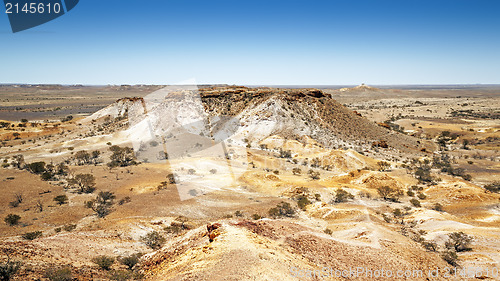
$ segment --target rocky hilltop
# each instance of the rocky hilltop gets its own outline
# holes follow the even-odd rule
[[[341,148],[354,149],[358,151],[367,151],[374,146],[386,148],[393,153],[408,153],[425,155],[422,151],[433,151],[434,145],[419,141],[414,138],[388,129],[366,119],[358,113],[347,108],[319,89],[294,89],[250,88],[239,86],[227,87],[209,87],[189,92],[198,96],[204,109],[204,113],[198,113],[209,118],[217,116],[228,116],[238,119],[240,126],[236,135],[253,143],[257,144],[271,135],[279,135],[287,139],[301,139],[305,136],[311,137],[327,148]],[[148,112],[143,98],[124,98],[86,118],[86,120],[94,120],[108,116],[113,118],[124,117],[135,119]],[[183,99],[179,100],[178,96],[179,92],[172,91],[156,100],[155,108],[148,109],[151,115],[153,111],[163,123],[176,118],[175,114],[187,114],[179,112],[180,108],[188,111],[195,106],[192,100]]]

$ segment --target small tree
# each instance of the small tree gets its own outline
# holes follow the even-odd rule
[[[141,237],[141,240],[149,247],[153,249],[159,249],[163,244],[166,240],[165,239],[160,233],[156,231],[152,231],[145,235],[146,236]]]
[[[468,235],[463,232],[455,232],[449,234],[449,239],[445,244],[446,248],[451,249],[452,249],[457,252],[468,251],[472,249],[469,246],[473,240],[473,237]]]
[[[140,262],[140,257],[143,255],[140,253],[136,253],[129,256],[123,257],[119,259],[120,263],[127,266],[128,268],[128,269],[132,270],[135,265]]]
[[[123,148],[116,145],[112,145],[109,149],[112,153],[110,157],[111,162],[107,165],[112,168],[115,167],[123,167],[136,164],[138,163],[134,160],[136,159],[132,148],[128,147],[123,147]]]
[[[29,232],[22,235],[22,239],[23,238],[27,240],[33,240],[38,238],[42,236],[42,232],[40,231],[35,231],[33,232]]]
[[[7,261],[4,263],[0,263],[0,280],[4,280],[6,281],[11,280],[12,277],[19,271],[21,267],[21,263],[19,262],[11,262],[9,254],[7,254]]]
[[[45,168],[46,163],[42,161],[38,162],[36,162],[28,164],[27,167],[30,172],[36,174],[40,175],[44,173],[46,171]]]
[[[443,212],[444,211],[443,207],[440,203],[436,203],[432,208],[434,210],[439,212]]]
[[[168,183],[170,184],[174,184],[176,183],[175,176],[173,173],[171,173],[167,175]]]
[[[102,192],[102,190],[94,200],[88,201],[86,203],[87,207],[92,209],[96,214],[99,218],[103,218],[111,212],[111,208],[113,204],[113,200],[115,199],[115,195],[111,192]]]
[[[8,214],[4,220],[8,225],[13,226],[18,224],[21,217],[19,215],[13,214]]]
[[[379,187],[377,190],[379,194],[384,200],[389,201],[397,202],[399,197],[401,196],[401,192],[396,189],[392,188],[388,186],[381,186],[383,187]]]
[[[315,171],[311,169],[308,172],[309,177],[313,180],[319,180],[320,178],[320,173]]]
[[[101,269],[106,270],[110,270],[110,269],[113,264],[115,260],[115,258],[113,257],[102,255],[100,256],[98,256],[92,259],[92,263],[93,262],[98,265]]]
[[[341,203],[346,202],[351,199],[351,200],[354,199],[354,196],[350,193],[346,191],[341,188],[337,189],[334,202],[336,203]]]
[[[444,251],[441,255],[442,258],[449,264],[455,267],[459,266],[458,265],[458,261],[457,263],[458,257],[458,256],[455,251],[449,250],[448,251]]]
[[[433,181],[433,179],[430,172],[431,172],[431,167],[427,165],[423,165],[423,166],[418,167],[415,172],[415,176],[419,181],[421,183],[429,183]]]
[[[304,195],[300,195],[296,198],[298,199],[297,202],[299,208],[303,210],[305,210],[307,205],[311,204],[310,200],[305,196]]]
[[[59,195],[53,198],[55,199],[52,200],[56,201],[57,204],[62,205],[67,203],[68,201],[68,197],[65,195]]]
[[[379,166],[379,171],[385,171],[391,167],[391,164],[385,161],[379,161],[378,163],[377,161],[378,168]]]
[[[500,193],[500,181],[495,181],[497,182],[494,182],[490,184],[484,186],[485,189],[491,192],[496,193]]]
[[[421,207],[421,204],[419,200],[414,198],[410,200],[410,202],[413,206],[417,207]]]
[[[13,158],[13,161],[11,163],[12,166],[18,169],[23,169],[26,165],[24,160],[24,156],[21,154],[17,155],[16,154]]]
[[[91,159],[91,156],[86,150],[82,150],[75,153],[75,159],[78,165],[84,165],[89,164]]]
[[[91,174],[78,174],[73,178],[68,180],[68,183],[72,186],[77,187],[81,193],[92,193],[95,189],[95,185],[96,185],[95,181],[95,177]]]
[[[295,211],[288,202],[280,202],[275,208],[271,208],[268,212],[270,216],[274,218],[285,217],[292,217],[295,213]]]

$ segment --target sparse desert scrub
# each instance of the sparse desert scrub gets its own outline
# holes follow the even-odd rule
[[[297,203],[298,207],[302,210],[305,210],[307,205],[311,204],[311,202],[307,197],[303,195],[299,195],[296,199],[297,199]]]
[[[268,211],[269,215],[274,218],[287,217],[291,217],[295,215],[295,211],[288,202],[280,202],[276,207],[272,208]]]
[[[21,218],[19,215],[13,214],[8,214],[4,219],[4,220],[8,225],[13,226],[17,225],[19,222]]]
[[[59,195],[53,198],[53,199],[58,205],[62,205],[67,203],[68,201],[68,197],[65,195]]]
[[[102,269],[105,270],[110,270],[111,266],[114,264],[115,260],[115,258],[110,256],[100,255],[102,256],[98,256],[92,259],[92,261]]]
[[[94,192],[96,183],[95,181],[95,177],[91,174],[78,174],[73,177],[74,178],[68,179],[68,183],[70,186],[78,188],[80,193],[90,193]]]
[[[152,231],[145,235],[146,236],[141,237],[141,239],[145,245],[153,249],[158,249],[164,244],[166,240],[160,233],[156,231]]]
[[[336,203],[341,203],[346,202],[349,200],[350,200],[354,199],[354,195],[346,191],[341,188],[340,188],[336,190],[336,193],[334,201]]]
[[[19,271],[21,267],[21,263],[19,262],[14,262],[10,260],[10,258],[4,263],[0,263],[0,280],[4,281],[8,281],[12,279],[11,278],[15,276],[15,274]]]
[[[379,161],[378,163],[377,161],[378,170],[380,171],[384,171],[388,170],[391,166],[391,164],[385,161]]]
[[[491,192],[496,193],[500,193],[500,181],[495,181],[497,182],[494,182],[490,184],[484,186],[485,189]]]
[[[42,236],[42,232],[40,231],[35,231],[33,232],[28,232],[22,235],[22,239],[23,238],[27,240],[33,240],[38,238]]]
[[[127,266],[128,268],[128,269],[132,270],[136,264],[138,264],[142,255],[142,253],[136,253],[131,255],[119,258],[119,262],[122,264]]]
[[[468,235],[463,232],[454,232],[449,234],[449,239],[445,244],[445,245],[447,249],[451,249],[457,252],[467,251],[471,251],[470,245],[473,240],[473,237]]]
[[[458,256],[455,251],[451,250],[446,250],[441,253],[441,257],[449,264],[455,267],[459,266],[458,265]]]
[[[319,180],[320,178],[320,173],[311,169],[308,172],[309,177],[313,180]]]
[[[110,168],[117,167],[124,167],[137,164],[133,149],[129,147],[120,147],[116,145],[112,145],[109,149],[112,153],[110,157],[111,162],[107,163]]]
[[[382,186],[377,189],[378,194],[385,200],[388,201],[394,202],[398,202],[399,198],[402,194],[402,191],[395,188],[392,188],[388,186]]]
[[[417,207],[421,207],[421,204],[419,200],[414,198],[412,200],[411,198],[409,202],[414,206]]]
[[[44,276],[50,280],[51,281],[69,281],[73,280],[73,277],[71,269],[69,266],[65,266],[67,267],[50,267],[45,270],[45,272]]]
[[[101,190],[95,199],[86,202],[86,206],[94,211],[99,218],[103,218],[111,212],[111,210],[115,197],[114,193],[110,192],[102,192]]]

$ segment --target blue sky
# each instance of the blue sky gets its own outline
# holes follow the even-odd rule
[[[289,1],[267,0],[242,1],[140,0],[80,0],[79,4],[69,13],[53,21],[30,30],[12,34],[4,7],[0,11],[0,50],[2,54],[0,65],[0,83],[124,84],[169,84],[193,78],[199,83],[209,83],[289,85],[404,84],[500,84],[500,0],[396,0]]]

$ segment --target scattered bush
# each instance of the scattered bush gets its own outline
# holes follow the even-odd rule
[[[79,188],[79,192],[82,193],[90,193],[94,192],[96,183],[95,181],[95,177],[91,174],[78,174],[73,178],[68,180],[68,184],[71,186]]]
[[[129,256],[119,258],[119,262],[128,267],[128,269],[132,270],[135,265],[140,262],[140,258],[142,255],[141,253],[137,253]]]
[[[378,170],[381,171],[385,171],[391,167],[391,164],[385,161],[379,161],[378,163],[377,161],[378,168],[379,166]]]
[[[285,217],[292,217],[295,213],[295,211],[288,202],[280,202],[275,208],[271,208],[268,212],[270,216],[274,218]]]
[[[320,173],[315,171],[311,169],[308,172],[309,177],[313,180],[319,180],[320,178]]]
[[[40,231],[35,231],[33,232],[29,232],[22,235],[22,239],[23,238],[27,240],[33,240],[38,238],[42,236],[42,232]]]
[[[54,268],[52,267],[45,270],[45,277],[49,279],[51,281],[69,281],[73,280],[72,272],[70,267],[66,267]]]
[[[424,241],[421,243],[423,247],[427,250],[432,252],[436,252],[438,248],[437,244],[434,242]]]
[[[131,198],[128,196],[127,196],[123,198],[117,203],[120,205],[121,205],[131,202]]]
[[[377,189],[377,191],[382,198],[387,201],[398,202],[398,198],[402,195],[402,192],[400,190],[386,186],[382,186]]]
[[[293,168],[292,171],[293,175],[300,175],[302,171],[300,170],[302,169],[295,167],[297,168]]]
[[[442,252],[441,257],[449,264],[455,267],[459,266],[458,265],[458,261],[457,263],[458,257],[458,256],[455,251],[450,250]]]
[[[500,183],[499,181],[495,181],[497,182],[494,182],[490,184],[484,186],[485,189],[491,192],[496,193],[500,193]]]
[[[243,213],[240,211],[238,209],[235,213],[235,216],[238,217],[243,217]]]
[[[174,184],[176,183],[175,176],[173,173],[171,173],[167,175],[168,183],[170,184]]]
[[[181,226],[173,225],[171,225],[164,228],[164,231],[171,234],[175,234],[175,235],[180,233],[185,229]],[[230,218],[229,216],[228,218]]]
[[[165,239],[160,233],[156,231],[152,231],[145,235],[146,236],[141,237],[141,240],[149,247],[153,249],[158,249],[163,245],[166,240]]]
[[[262,218],[259,214],[252,214],[251,217],[253,220],[258,220]]]
[[[67,203],[68,201],[68,197],[65,195],[59,195],[55,197],[54,196],[53,200],[56,201],[57,204],[62,205]]]
[[[447,249],[451,249],[457,252],[468,251],[472,250],[469,246],[471,243],[473,239],[474,238],[468,235],[463,232],[455,232],[449,234],[449,239],[445,244],[445,245]]]
[[[439,203],[435,203],[437,204],[434,204],[432,209],[436,211],[442,212],[444,211],[443,206]]]
[[[420,193],[416,196],[421,200],[425,200],[427,197],[425,194],[421,193]]]
[[[115,260],[115,258],[113,257],[102,255],[100,256],[98,256],[92,259],[92,263],[93,262],[98,265],[101,269],[106,270],[110,270],[110,268],[113,264]]]
[[[86,150],[82,150],[75,153],[75,159],[78,165],[85,165],[90,163],[91,161],[91,156]]]
[[[45,168],[46,163],[42,161],[40,162],[36,162],[28,164],[27,167],[28,171],[29,171],[32,173],[40,175],[46,171]]]
[[[65,231],[70,232],[74,230],[75,228],[76,230],[77,225],[75,224],[67,224],[69,225],[65,225],[64,228]]]
[[[99,218],[103,218],[111,212],[111,208],[113,204],[113,200],[115,199],[115,195],[111,192],[104,192],[100,191],[96,199],[92,200],[86,202],[87,207],[92,209],[96,214]]]
[[[417,207],[421,207],[421,204],[419,200],[414,198],[410,200],[410,202],[413,206]]]
[[[128,147],[123,147],[123,148],[116,145],[112,145],[109,149],[112,153],[110,157],[111,162],[107,165],[112,168],[115,167],[124,167],[139,164],[135,161],[136,159],[132,148]]]
[[[421,166],[416,168],[415,175],[415,176],[420,183],[430,183],[433,181],[433,177],[431,175],[431,168],[429,165],[425,165],[425,164]]]
[[[354,195],[346,191],[341,188],[337,189],[334,202],[336,203],[341,203],[346,202],[349,200],[350,200],[354,199]]]
[[[8,261],[4,263],[0,263],[0,280],[4,280],[6,281],[11,280],[12,277],[19,271],[21,267],[21,263],[19,262],[13,262],[8,259]]]
[[[303,195],[301,195],[297,197],[297,203],[299,208],[303,210],[305,210],[306,206],[312,203],[310,201],[306,196]]]
[[[332,235],[332,233],[333,233],[331,229],[327,228],[324,230],[324,232],[325,234]]]
[[[393,211],[393,215],[396,217],[403,217],[404,215],[402,211],[400,210],[402,209],[397,208]]]
[[[21,217],[18,215],[13,214],[8,214],[4,220],[8,225],[13,226],[18,224]]]
[[[284,150],[280,148],[279,153],[280,153],[279,157],[282,158],[291,158],[292,156],[292,154],[290,150]]]

